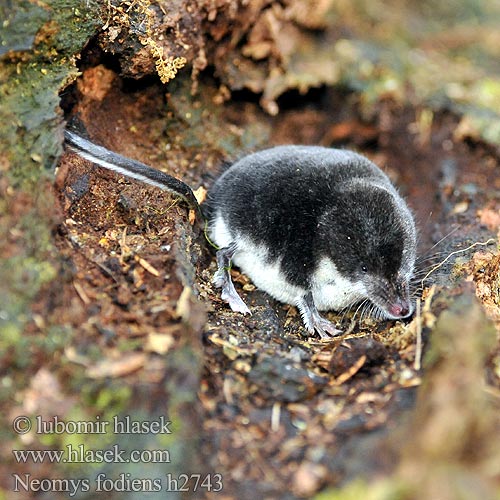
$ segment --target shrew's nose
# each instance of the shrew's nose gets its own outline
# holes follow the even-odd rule
[[[402,300],[400,299],[390,305],[388,309],[389,309],[390,314],[395,317],[402,318],[407,317],[410,313],[410,305],[408,301],[406,300]]]

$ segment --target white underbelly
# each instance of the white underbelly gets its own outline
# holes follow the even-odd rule
[[[265,246],[257,244],[247,237],[240,234],[235,234],[230,231],[221,215],[217,214],[210,229],[210,235],[213,242],[221,248],[235,245],[235,252],[232,261],[238,268],[252,280],[253,284],[276,299],[287,304],[297,305],[306,293],[305,289],[289,283],[281,269],[280,260],[273,260],[269,258],[269,253]]]
[[[257,244],[247,237],[230,231],[222,216],[217,214],[210,228],[210,236],[213,242],[220,248],[235,245],[235,251],[232,261],[240,270],[248,276],[257,287],[281,302],[293,305],[298,305],[309,290],[292,284],[287,280],[281,269],[281,260],[270,260],[268,251],[265,246]],[[313,294],[314,303],[319,310],[339,310],[352,305],[366,298],[366,288],[359,282],[354,282],[342,276],[330,259],[324,257],[311,278],[311,290]]]

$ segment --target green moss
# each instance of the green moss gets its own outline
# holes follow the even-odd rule
[[[4,7],[6,20],[2,34],[2,50],[6,54],[0,65],[0,99],[3,105],[0,110],[0,116],[3,140],[0,144],[0,153],[4,155],[10,165],[8,173],[15,185],[34,186],[41,175],[41,168],[52,168],[61,151],[61,135],[57,132],[62,120],[59,104],[59,92],[70,81],[76,77],[77,72],[73,55],[79,53],[95,29],[95,12],[88,10],[84,12],[79,11],[81,2],[55,0],[46,3],[43,9],[28,1],[22,1],[13,5],[9,11]]]
[[[0,56],[9,50],[14,51],[23,51],[30,50],[34,43],[36,34],[41,24],[45,22],[49,19],[49,13],[44,9],[36,4],[20,0],[17,4],[15,8],[9,8],[7,3],[0,4],[0,19],[2,19],[2,25],[0,31]]]
[[[11,351],[15,353],[13,361],[22,368],[26,367],[30,359],[25,354],[34,339],[23,336],[22,332],[29,315],[26,311],[26,307],[34,298],[42,285],[52,280],[56,275],[55,270],[49,262],[40,260],[33,256],[20,254],[4,260],[0,263],[0,275],[3,279],[0,288],[3,297],[0,320],[0,352]],[[47,334],[44,338],[44,342],[51,343],[51,337]]]
[[[131,387],[119,380],[99,383],[100,382],[83,382],[80,380],[75,382],[80,386],[81,392],[81,402],[86,406],[94,408],[97,412],[102,414],[102,420],[111,419],[115,415],[122,413],[128,407],[132,393]]]
[[[40,191],[41,179],[50,175],[61,150],[62,136],[60,132],[62,116],[59,106],[59,91],[78,75],[73,54],[79,53],[95,29],[96,21],[95,7],[84,12],[79,10],[84,4],[78,1],[55,0],[39,4],[24,0],[0,6],[0,17],[4,20],[0,29],[0,90],[0,160],[1,171],[11,192],[16,192],[12,204],[4,200],[0,207],[2,220],[0,252],[7,257],[0,262],[0,291],[3,298],[0,313],[0,348],[20,352],[28,347],[28,340],[20,336],[25,324],[31,318],[30,305],[43,285],[55,278],[56,270],[51,261],[51,223],[47,216],[54,204],[50,192]],[[29,200],[20,216],[20,200],[24,195]],[[22,358],[16,356],[16,360],[23,365]]]
[[[41,289],[57,277],[57,266],[52,240],[54,200],[51,190],[45,187],[61,150],[62,136],[61,132],[62,116],[59,106],[59,93],[77,74],[73,54],[79,53],[96,27],[91,15],[77,15],[76,9],[85,3],[78,1],[33,2],[26,0],[0,3],[0,172],[0,298],[0,354],[9,365],[9,377],[3,377],[0,392],[0,403],[11,405],[13,401],[30,382],[30,374],[39,367],[40,360],[52,360],[72,338],[68,328],[52,325],[50,318],[34,316],[31,305],[38,299]],[[39,327],[27,334],[26,325],[34,321]]]

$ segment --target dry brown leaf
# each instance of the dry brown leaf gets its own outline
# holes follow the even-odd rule
[[[201,186],[197,189],[193,191],[193,193],[198,203],[201,204],[206,200],[207,195],[207,191],[204,186],[200,185]]]
[[[478,213],[480,219],[480,223],[485,226],[489,229],[493,231],[500,230],[500,209],[484,208],[486,209],[479,210]]]
[[[147,351],[154,352],[158,354],[163,355],[167,353],[175,343],[174,339],[171,335],[167,334],[155,333],[150,333],[147,338],[145,348]]]
[[[124,376],[134,372],[143,367],[147,359],[147,354],[140,352],[136,353],[132,353],[124,355],[118,359],[113,360],[105,359],[87,368],[86,375],[91,378],[97,378],[112,377],[112,378]]]
[[[301,497],[308,497],[319,490],[322,480],[327,474],[327,470],[325,466],[309,462],[304,462],[303,461],[294,475],[293,489],[296,494]]]
[[[29,388],[25,391],[23,399],[23,410],[27,413],[45,413],[51,410],[55,407],[59,407],[65,398],[60,384],[55,375],[45,368],[41,368],[33,377]]]

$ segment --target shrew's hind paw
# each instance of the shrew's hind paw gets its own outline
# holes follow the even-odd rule
[[[232,281],[230,286],[222,289],[221,297],[224,301],[228,303],[232,311],[241,313],[246,315],[247,314],[251,315],[251,312],[245,303],[238,294],[232,285]]]
[[[221,248],[217,253],[218,271],[214,274],[213,281],[215,286],[222,289],[221,298],[228,303],[232,311],[244,314],[251,314],[251,312],[245,303],[238,294],[231,279],[229,271],[230,265],[230,260],[234,251],[233,247]]]

